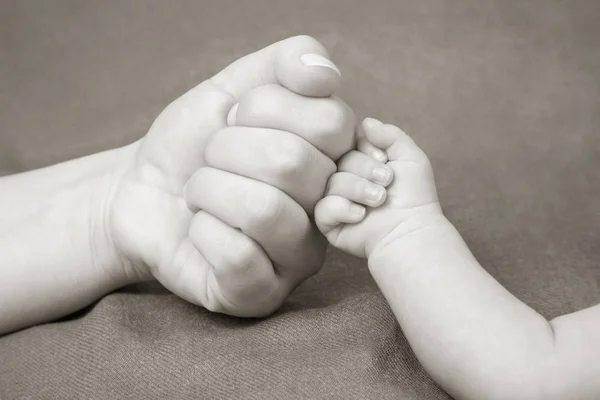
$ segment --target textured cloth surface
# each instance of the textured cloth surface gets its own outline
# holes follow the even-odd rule
[[[306,1],[32,1],[0,1],[0,174],[19,172],[128,143],[141,136],[168,102],[238,57],[293,34],[312,34],[324,43],[343,72],[345,85],[340,93],[360,117],[373,116],[404,127],[428,153],[434,166],[443,207],[484,267],[516,296],[549,318],[600,302],[600,53],[596,44],[600,35],[600,1],[563,2],[558,0],[506,1],[464,0]],[[63,321],[35,327],[0,338],[0,399],[193,399],[448,399],[419,365],[363,262],[331,250],[323,271],[297,289],[279,313],[265,320],[251,321],[213,315],[151,285],[128,288],[108,296],[81,313]]]

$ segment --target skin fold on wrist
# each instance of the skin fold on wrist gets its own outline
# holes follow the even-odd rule
[[[366,255],[370,269],[372,264],[375,268],[380,259],[390,250],[402,247],[402,242],[411,240],[418,236],[439,235],[440,231],[448,228],[449,224],[452,228],[452,225],[443,214],[438,205],[434,208],[415,213],[411,216],[407,218],[400,224],[385,236],[375,245],[371,249]]]

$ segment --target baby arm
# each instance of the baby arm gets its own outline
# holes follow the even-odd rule
[[[511,294],[480,266],[453,225],[444,216],[438,202],[431,166],[426,156],[406,134],[396,127],[367,118],[359,145],[367,151],[350,153],[341,160],[337,173],[331,178],[327,195],[318,205],[316,211],[317,224],[332,244],[355,255],[367,257],[370,271],[390,305],[416,355],[429,374],[449,393],[457,399],[596,399],[600,397],[600,305],[549,321]],[[365,190],[357,189],[377,184],[364,175],[364,171],[375,163],[393,172],[393,180],[387,187],[385,200],[380,205],[368,203]],[[389,161],[384,165],[373,160],[374,147],[385,150]],[[352,214],[356,202],[373,207],[361,214]]]

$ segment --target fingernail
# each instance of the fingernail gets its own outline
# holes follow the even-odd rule
[[[350,210],[352,213],[353,214],[359,217],[362,217],[364,214],[366,210],[363,206],[355,204],[351,204],[350,206]]]
[[[372,158],[373,158],[380,162],[385,164],[388,160],[386,155],[383,152],[383,151],[376,149],[377,150],[373,150]]]
[[[302,62],[305,66],[317,66],[329,68],[333,70],[341,77],[341,73],[337,66],[331,61],[322,55],[309,53],[310,54],[303,54],[300,58]]]
[[[383,167],[375,167],[373,170],[372,175],[374,180],[378,183],[382,185],[387,185],[389,182],[391,176],[391,172],[387,168]]]
[[[233,126],[236,124],[237,110],[238,112],[239,103],[236,103],[231,109],[227,116],[227,123],[229,126]]]
[[[371,185],[366,188],[366,195],[368,199],[369,200],[375,203],[379,202],[382,198],[384,191],[382,187],[374,185]]]

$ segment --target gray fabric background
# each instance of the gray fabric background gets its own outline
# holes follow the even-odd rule
[[[443,206],[485,268],[522,300],[549,318],[600,302],[600,60],[600,2],[593,0],[484,1],[480,0],[359,1],[46,1],[0,0],[0,174],[22,171],[129,143],[145,133],[153,119],[168,102],[236,58],[287,36],[306,32],[322,40],[345,75],[341,95],[361,117],[372,116],[397,124],[412,134],[432,158]],[[0,338],[0,399],[158,399],[162,398],[253,399],[448,399],[421,369],[362,261],[332,251],[322,272],[301,286],[274,317],[257,322],[210,314],[151,286],[126,289],[105,297],[88,310],[64,321],[36,327]]]

